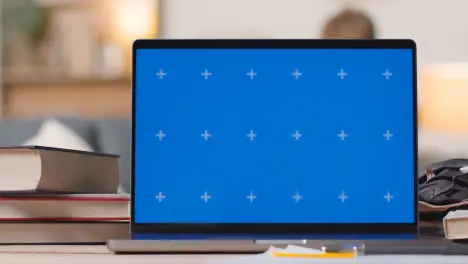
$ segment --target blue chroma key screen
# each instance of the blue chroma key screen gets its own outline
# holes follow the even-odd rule
[[[140,49],[136,51],[134,137],[134,222],[139,223],[415,223],[414,201],[415,197],[414,174],[415,143],[414,132],[413,56],[411,49]]]

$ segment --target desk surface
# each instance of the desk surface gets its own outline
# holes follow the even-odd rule
[[[239,260],[247,256],[231,255],[115,255],[111,253],[103,246],[0,246],[0,258],[2,264],[18,263],[53,264],[57,263],[76,264],[103,264],[107,263],[114,264],[127,263],[138,264],[154,264],[158,263],[169,264],[227,264],[247,263]],[[374,264],[374,263],[385,264],[404,264],[408,263],[435,264],[447,263],[454,264],[464,264],[468,263],[468,256],[398,256],[365,256],[358,258],[358,261],[352,261],[352,263]],[[299,262],[319,264],[326,263],[350,263],[350,260],[343,260],[310,259]],[[275,261],[267,262],[276,264],[283,263],[290,263],[290,261],[286,261],[279,259],[275,259]],[[258,263],[263,261],[254,261]]]
[[[93,264],[97,263],[102,264],[118,264],[123,263],[142,264],[160,262],[166,264],[177,264],[214,263],[219,263],[225,260],[236,258],[235,256],[223,255],[198,256],[182,255],[162,255],[158,256],[152,255],[114,255],[104,246],[0,246],[0,262],[3,264],[18,263],[53,264],[57,263],[76,264]]]

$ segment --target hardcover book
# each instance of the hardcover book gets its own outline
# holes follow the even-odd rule
[[[0,195],[2,192],[65,193],[117,193],[119,183],[118,156],[114,155],[47,147],[35,146],[22,146],[18,147],[4,147],[0,148]]]

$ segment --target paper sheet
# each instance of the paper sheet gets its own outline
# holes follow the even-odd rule
[[[300,264],[313,263],[317,263],[317,260],[312,259],[294,258],[282,258],[274,257],[272,253],[273,251],[277,252],[294,253],[307,253],[312,254],[323,253],[321,250],[308,248],[295,245],[289,245],[283,249],[271,246],[268,250],[262,253],[258,254],[240,257],[224,262],[219,264],[272,264],[281,264],[296,263]]]

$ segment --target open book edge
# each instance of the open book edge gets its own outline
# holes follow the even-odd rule
[[[443,225],[445,237],[452,240],[468,239],[468,210],[456,210],[448,213],[443,219]]]

